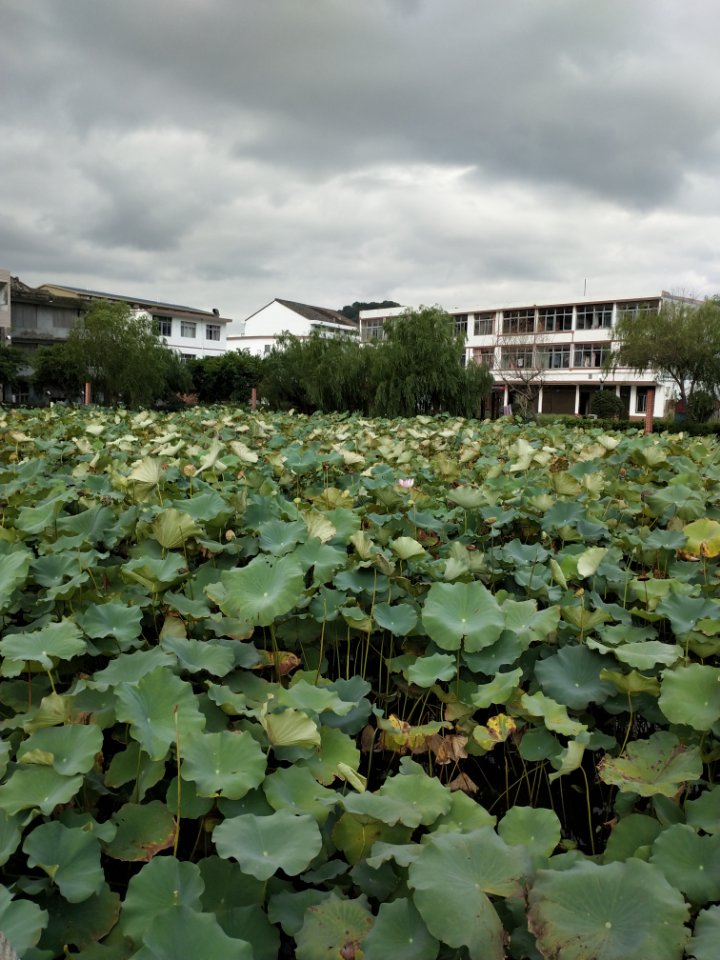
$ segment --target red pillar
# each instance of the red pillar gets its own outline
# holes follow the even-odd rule
[[[649,387],[647,395],[646,407],[645,426],[644,430],[645,434],[651,434],[653,429],[654,415],[655,387]]]

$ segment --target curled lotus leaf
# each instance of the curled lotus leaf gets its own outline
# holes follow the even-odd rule
[[[683,553],[691,557],[703,558],[713,558],[720,555],[720,522],[705,517],[694,521],[684,526],[683,531],[687,539],[686,545],[683,549]]]
[[[190,515],[175,508],[168,508],[160,513],[155,519],[152,526],[152,536],[166,549],[176,549],[182,547],[189,540],[203,533],[202,529]]]

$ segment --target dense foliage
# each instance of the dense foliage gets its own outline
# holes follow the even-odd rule
[[[137,314],[123,302],[95,301],[75,323],[65,343],[45,350],[40,356],[41,366],[35,373],[34,381],[37,386],[64,386],[69,390],[79,383],[91,382],[94,399],[101,399],[107,404],[123,403],[132,407],[151,404],[174,394],[190,390],[193,384],[178,354],[166,346],[155,334],[151,319],[145,314]]]
[[[691,302],[673,301],[664,303],[658,312],[627,313],[620,317],[614,332],[619,341],[618,349],[612,355],[613,366],[629,367],[638,371],[650,369],[673,382],[684,405],[698,388],[717,394],[720,390],[720,298],[707,298],[701,305],[695,306]]]
[[[262,361],[260,396],[272,409],[292,409],[302,412],[357,412],[369,415],[388,417],[445,412],[454,415],[479,416],[492,385],[492,376],[484,366],[472,363],[463,368],[464,339],[455,335],[452,317],[438,308],[421,308],[386,322],[385,338],[370,345],[360,345],[355,338],[324,337],[319,331],[306,338],[287,335],[280,338],[278,348]]]
[[[343,958],[571,960],[604,957],[714,960],[720,926],[720,790],[714,781],[720,749],[719,448],[715,438],[632,433],[431,417],[387,421],[345,416],[285,416],[199,408],[177,415],[56,409],[1,412],[0,641],[0,928],[25,960],[167,960],[195,956],[251,960]]]
[[[201,403],[235,402],[246,403],[251,398],[252,389],[258,385],[262,363],[262,358],[241,351],[229,351],[221,355],[188,360],[186,367],[192,382],[192,388]]]
[[[590,400],[590,412],[595,415],[602,418],[623,417],[627,417],[627,410],[623,401],[613,390],[600,390],[593,393]]]

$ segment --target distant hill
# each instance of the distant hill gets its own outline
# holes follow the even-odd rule
[[[361,310],[397,307],[401,306],[399,303],[387,300],[382,302],[355,302],[351,305],[346,305],[337,311],[352,320],[357,321]]]

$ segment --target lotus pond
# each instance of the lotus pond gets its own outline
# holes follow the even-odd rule
[[[715,960],[720,939],[720,788],[714,783],[720,751],[719,449],[715,439],[424,417],[406,421],[258,414],[222,408],[167,414],[57,409],[0,412],[0,865],[0,929],[23,960],[144,960],[358,959],[587,960]]]

